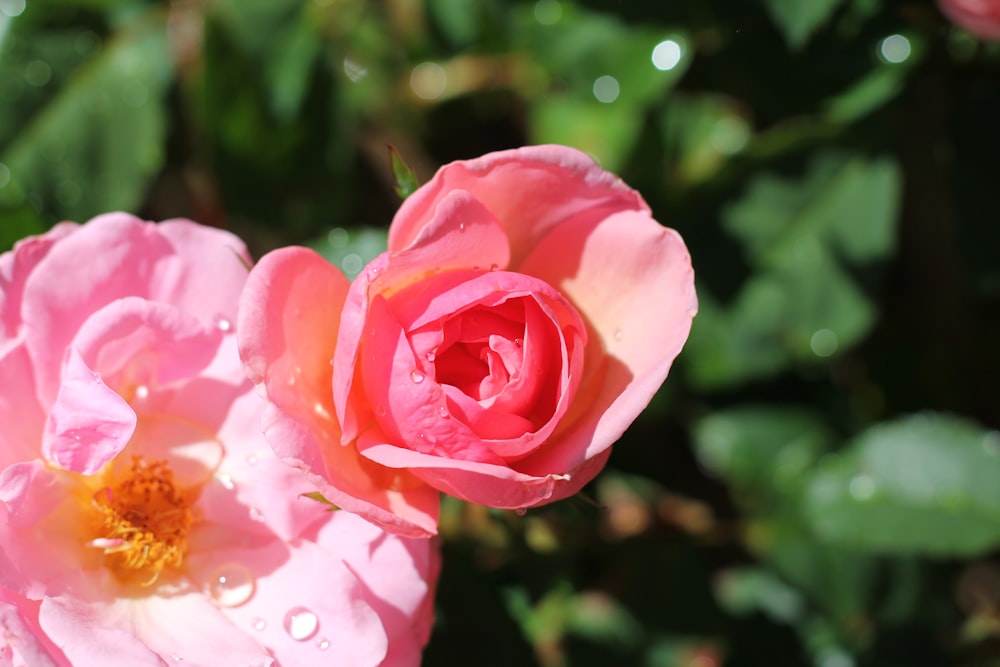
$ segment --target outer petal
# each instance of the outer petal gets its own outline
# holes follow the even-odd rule
[[[436,529],[438,495],[405,472],[383,471],[361,458],[353,447],[340,446],[340,427],[334,415],[332,362],[339,323],[339,313],[347,292],[347,279],[315,253],[303,248],[286,248],[266,255],[251,274],[241,301],[238,325],[240,352],[248,376],[265,389],[270,404],[262,421],[266,436],[279,458],[309,473],[323,494],[339,506],[362,515],[399,533],[431,535]]]
[[[510,269],[516,271],[521,260],[550,229],[569,219],[599,220],[617,211],[628,210],[647,213],[648,207],[640,196],[617,177],[598,167],[590,157],[580,151],[562,146],[548,145],[527,147],[492,153],[476,159],[448,164],[403,203],[393,220],[389,234],[389,251],[395,251],[409,246],[434,215],[437,204],[453,190],[465,190],[483,204],[494,215],[506,234],[510,244]]]
[[[380,667],[415,667],[420,664],[422,650],[429,637],[434,619],[434,593],[441,564],[440,549],[436,539],[410,539],[387,534],[368,522],[348,513],[340,512],[331,520],[321,525],[315,540],[322,547],[342,560],[361,582],[363,597],[378,613],[388,637],[389,652]]]
[[[244,563],[258,574],[253,595],[244,605],[221,608],[233,625],[268,646],[281,665],[306,665],[332,663],[362,667],[378,665],[387,651],[387,637],[378,614],[365,599],[362,584],[335,554],[310,541],[293,542],[292,549],[275,541],[259,549],[243,549],[212,553],[210,557],[218,567],[230,562]],[[297,611],[301,616],[311,614],[316,623],[315,633],[309,628],[296,630],[294,636],[289,629],[289,614]],[[211,571],[214,564],[198,561],[199,570]],[[222,660],[218,664],[243,664]]]
[[[521,473],[505,466],[458,459],[448,459],[421,453],[381,442],[372,434],[365,433],[359,440],[359,448],[364,455],[382,465],[393,468],[406,468],[439,490],[464,500],[499,508],[515,509],[529,507],[546,502],[552,497],[557,484],[570,481],[571,477],[560,474],[537,476]]]
[[[176,595],[168,597],[122,598],[106,601],[90,590],[93,599],[87,599],[75,590],[76,595],[43,599],[39,621],[43,629],[65,653],[74,667],[104,667],[108,665],[147,665],[159,667],[169,661],[193,665],[232,664],[265,667],[274,664],[271,656],[248,635],[234,628],[210,601],[201,594]]]
[[[53,246],[25,282],[22,310],[27,329],[25,336],[36,369],[39,397],[44,406],[53,401],[58,388],[59,364],[52,362],[52,350],[64,349],[85,320],[98,309],[122,297],[135,296],[169,303],[190,314],[209,322],[232,317],[239,289],[246,274],[242,243],[230,234],[184,222],[161,224],[146,223],[125,213],[114,213],[95,218]],[[99,261],[81,261],[86,258],[99,258]]]
[[[0,354],[0,387],[5,388],[0,393],[0,422],[3,426],[0,430],[0,469],[13,463],[30,460],[38,456],[39,448],[39,438],[44,426],[45,417],[35,397],[34,377],[27,351],[23,344],[13,344]]]
[[[39,603],[22,597],[0,588],[0,664],[31,667],[68,667],[70,663],[58,648],[51,642],[38,625]],[[3,662],[6,657],[10,662]],[[5,646],[8,654],[5,656]]]
[[[0,255],[0,349],[4,342],[17,337],[22,320],[21,306],[24,288],[27,278],[56,242],[77,229],[77,225],[73,223],[60,223],[52,228],[45,234],[26,238],[16,243],[12,251]]]
[[[999,41],[1000,37],[1000,4],[992,0],[939,0],[938,3],[943,13],[952,21],[981,39]]]
[[[69,470],[85,474],[93,474],[120,452],[131,438],[136,426],[136,416],[129,404],[103,382],[99,374],[89,368],[75,349],[69,348],[67,355],[62,381],[56,400],[49,412],[42,447],[42,451],[49,460]]]
[[[686,341],[697,306],[690,257],[679,236],[642,213],[622,212],[601,220],[574,219],[549,232],[520,268],[558,287],[572,300],[593,330],[588,342],[586,369],[578,395],[576,414],[567,415],[566,429],[554,437],[549,446],[518,463],[517,469],[535,475],[572,469],[610,447],[648,403],[669,372],[672,362]]]

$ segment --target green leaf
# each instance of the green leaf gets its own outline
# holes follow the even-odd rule
[[[767,569],[752,567],[732,568],[721,573],[716,582],[716,595],[720,603],[729,613],[741,616],[760,611],[776,621],[791,624],[800,618],[805,610],[806,604],[800,593]]]
[[[397,194],[400,198],[405,199],[419,188],[419,183],[417,177],[393,146],[388,146],[393,173],[397,184],[395,190]]]
[[[11,183],[0,192],[0,206],[15,207],[27,199],[42,205],[47,218],[84,220],[107,210],[135,210],[143,199],[147,185],[163,163],[166,124],[163,100],[171,73],[165,30],[155,13],[128,24],[95,57],[82,66],[6,148],[0,159],[9,169]]]
[[[835,152],[819,154],[810,164],[803,179],[789,179],[764,173],[753,181],[742,200],[725,210],[724,227],[744,243],[751,261],[760,266],[771,266],[784,262],[785,258],[801,251],[802,246],[820,240],[829,244],[852,262],[863,262],[884,257],[892,250],[901,189],[901,180],[896,163],[889,158],[867,159]]]
[[[827,541],[883,553],[946,556],[971,556],[996,547],[1000,542],[1000,435],[954,417],[929,413],[875,426],[856,438],[845,452],[823,461],[810,483],[806,512],[813,529]]]
[[[301,495],[328,506],[328,511],[335,511],[340,509],[339,507],[327,499],[319,492],[308,492]]]
[[[771,406],[743,406],[725,411],[718,411],[696,423],[693,432],[696,450],[701,462],[714,473],[726,479],[737,491],[752,492],[772,497],[791,492],[801,487],[804,474],[827,448],[829,438],[825,427],[815,415],[802,409]]]
[[[843,0],[766,0],[766,6],[773,20],[782,31],[786,41],[791,48],[796,49],[802,47],[816,30],[826,23]]]

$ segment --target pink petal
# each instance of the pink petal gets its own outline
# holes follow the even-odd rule
[[[363,455],[386,467],[408,469],[432,486],[448,494],[464,500],[499,508],[517,509],[541,504],[551,498],[559,485],[569,482],[571,478],[558,474],[543,476],[534,476],[521,473],[506,466],[459,459],[451,459],[425,454],[382,442],[366,433],[359,440],[359,448]]]
[[[409,246],[433,216],[438,202],[455,190],[467,191],[491,212],[504,230],[510,245],[510,263],[500,265],[516,271],[521,260],[550,229],[568,219],[599,220],[619,210],[648,211],[648,207],[638,194],[615,176],[601,169],[584,153],[562,146],[547,145],[526,147],[493,153],[472,160],[455,162],[442,167],[432,179],[403,202],[390,227],[388,247],[392,252]]]
[[[21,303],[26,280],[39,262],[44,258],[52,246],[59,240],[77,229],[77,225],[73,223],[61,223],[56,225],[43,235],[28,237],[17,242],[12,251],[0,254],[0,341],[17,338],[22,322]]]
[[[281,665],[337,664],[365,666],[379,665],[386,652],[386,635],[379,616],[365,599],[364,588],[355,575],[331,552],[305,539],[295,544],[294,549],[275,541],[259,549],[239,549],[210,554],[204,558],[192,559],[192,566],[200,572],[224,572],[233,564],[239,564],[256,573],[253,595],[243,604],[219,608],[234,626],[269,648]],[[306,630],[285,627],[298,609],[300,625],[305,620],[315,620],[315,633],[304,623]]]
[[[360,405],[351,396],[360,344],[364,336],[368,306],[376,293],[388,297],[432,273],[459,268],[506,266],[509,256],[507,240],[492,214],[466,192],[454,191],[444,195],[429,214],[424,227],[412,235],[405,248],[381,254],[363,270],[351,285],[343,312],[334,363],[337,382],[334,386],[334,399],[343,429],[343,440],[349,441],[356,437],[361,423],[370,414],[362,400]]]
[[[149,385],[166,384],[196,376],[212,361],[222,338],[222,332],[216,327],[208,325],[172,305],[133,297],[124,297],[98,310],[83,323],[72,343],[89,366],[98,371],[108,384]]]
[[[75,349],[70,348],[67,353],[64,372],[56,400],[49,411],[42,448],[47,459],[66,469],[88,475],[95,473],[122,450],[131,437],[136,425],[136,415],[127,402],[102,382],[101,376],[89,368]]]
[[[5,643],[10,642],[14,660],[7,664],[35,667],[68,667],[70,663],[62,653],[42,631],[38,624],[39,603],[22,597],[0,588],[0,658],[4,657],[3,651]]]
[[[31,460],[39,456],[45,417],[35,397],[33,372],[26,348],[20,343],[7,348],[0,356],[0,386],[7,388],[0,392],[0,424],[4,424],[0,431],[0,469],[15,462]]]
[[[239,290],[246,276],[241,243],[232,234],[183,222],[158,224],[144,222],[125,213],[112,213],[95,218],[55,244],[38,264],[25,283],[22,313],[31,330],[26,335],[29,352],[36,367],[39,397],[43,405],[53,402],[59,386],[58,356],[54,361],[52,351],[64,349],[86,319],[99,309],[120,298],[134,296],[168,303],[209,323],[232,317]]]
[[[551,231],[522,265],[522,269],[560,288],[576,306],[593,330],[588,344],[584,375],[574,408],[565,420],[572,425],[545,448],[518,463],[518,470],[537,475],[574,468],[612,445],[647,404],[666,377],[673,361],[687,338],[697,307],[690,257],[680,237],[642,213],[622,212],[599,221],[578,218]]]
[[[208,598],[198,593],[187,595],[103,598],[100,591],[87,591],[86,595],[46,598],[41,605],[40,624],[57,645],[62,649],[75,667],[104,667],[108,665],[147,665],[159,667],[169,663],[197,665],[233,664],[264,667],[274,664],[270,655],[247,634],[233,627]]]
[[[287,463],[308,473],[321,492],[332,502],[400,533],[430,535],[436,528],[438,495],[406,472],[383,470],[360,457],[353,447],[340,446],[340,427],[333,413],[333,359],[340,314],[348,286],[346,278],[314,252],[303,248],[287,248],[268,253],[252,271],[240,304],[238,331],[240,351],[248,377],[265,388],[269,405],[260,424],[275,453]]]
[[[387,534],[371,524],[352,514],[341,512],[322,524],[315,539],[317,544],[340,558],[362,583],[363,598],[379,615],[388,638],[389,651],[381,667],[416,666],[420,664],[422,651],[429,638],[434,620],[434,595],[441,564],[440,546],[436,539],[409,539]]]

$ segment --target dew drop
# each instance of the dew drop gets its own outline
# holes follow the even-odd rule
[[[247,464],[251,465],[255,465],[257,462],[257,456],[254,454],[251,454],[247,455],[246,460]]]
[[[381,417],[386,415],[387,411],[385,407],[380,405],[376,407],[376,412],[377,416]]]
[[[515,337],[514,342],[517,347],[521,347],[523,344],[522,339],[518,338],[516,338]]]
[[[438,413],[441,418],[449,418],[450,414],[446,406],[443,405],[438,407]]]
[[[243,604],[251,598],[255,591],[255,579],[252,573],[247,567],[237,563],[230,563],[222,566],[213,573],[209,581],[209,593],[216,602],[225,607],[235,607]]]
[[[145,400],[149,395],[149,388],[145,385],[140,385],[135,388],[135,398],[141,400]]]
[[[253,619],[252,624],[253,629],[259,632],[264,630],[266,627],[266,621],[261,618],[257,617]]]
[[[227,332],[232,329],[232,325],[231,321],[225,318],[220,317],[215,324],[220,331]]]
[[[330,647],[331,643],[330,641],[324,638],[320,638],[316,640],[316,645],[319,650],[326,650]]]
[[[251,507],[248,511],[249,518],[256,522],[264,522],[264,515],[259,509],[255,507]]]
[[[437,351],[434,350],[427,352],[425,356],[428,362],[433,363],[436,359],[436,352]]]
[[[620,341],[624,338],[624,334],[622,330],[617,328],[614,332],[614,336],[615,340]]]
[[[459,230],[460,232],[464,232],[465,228],[465,223],[463,222],[459,224]]]
[[[227,473],[224,473],[217,476],[217,478],[221,485],[226,489],[231,491],[235,488],[235,484],[233,480],[231,475]]]
[[[305,641],[315,636],[319,628],[319,619],[314,613],[303,607],[294,607],[285,614],[283,625],[290,637],[297,641]]]
[[[410,379],[416,384],[422,383],[425,379],[425,375],[416,370],[412,370],[410,374]]]

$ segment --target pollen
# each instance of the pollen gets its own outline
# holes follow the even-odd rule
[[[105,552],[105,565],[121,580],[145,586],[153,585],[166,569],[179,568],[182,564],[193,519],[192,512],[181,491],[174,483],[173,473],[165,461],[158,460],[147,463],[141,456],[135,456],[127,473],[110,485],[102,487],[93,495],[93,503],[98,513],[97,528],[98,537],[89,544]]]

